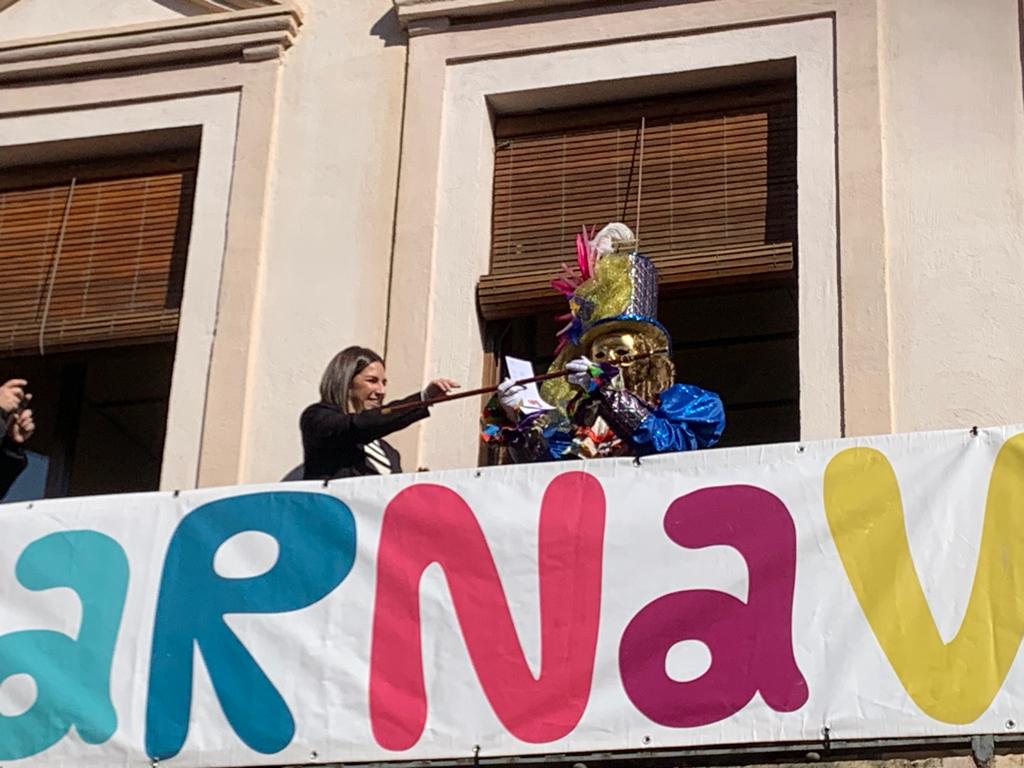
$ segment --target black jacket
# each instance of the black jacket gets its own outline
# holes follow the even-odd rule
[[[429,415],[428,407],[422,406],[385,414],[381,408],[348,415],[328,403],[318,402],[306,408],[299,419],[304,455],[304,479],[333,479],[377,474],[367,463],[362,445],[400,430]],[[401,471],[399,453],[382,439],[381,443],[395,473]],[[417,401],[421,395],[417,393],[403,399],[386,404],[383,408]]]
[[[6,436],[0,442],[0,500],[4,497],[16,479],[24,469],[27,464],[27,458],[21,445],[15,443]]]

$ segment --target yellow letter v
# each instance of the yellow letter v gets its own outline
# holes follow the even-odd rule
[[[883,454],[871,448],[851,448],[834,456],[824,474],[824,505],[830,529],[853,590],[883,650],[910,697],[928,715],[945,723],[967,724],[983,715],[1002,685],[1024,635],[1024,433],[1007,440],[998,453],[990,480],[976,573],[965,615],[955,638],[947,644],[942,641],[915,570],[907,538],[899,487],[891,465]]]

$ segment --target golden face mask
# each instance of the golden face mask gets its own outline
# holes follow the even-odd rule
[[[644,352],[639,348],[646,345],[641,344],[637,336],[630,332],[613,332],[600,337],[591,345],[590,358],[597,363],[607,362],[618,365],[624,368],[632,364],[631,362],[619,363],[620,360]]]
[[[658,394],[674,382],[674,369],[670,360],[660,355],[638,361],[618,362],[625,358],[650,352],[655,348],[651,341],[640,332],[620,328],[606,333],[595,339],[590,345],[589,354],[590,359],[598,363],[610,363],[620,368],[622,377],[622,382],[626,389],[651,403],[656,403]]]

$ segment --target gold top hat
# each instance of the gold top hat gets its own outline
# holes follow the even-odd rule
[[[635,250],[636,241],[631,230],[624,224],[614,223],[607,226],[592,238],[577,237],[581,281],[557,281],[552,284],[569,297],[570,323],[559,333],[563,345],[550,370],[560,370],[568,360],[589,354],[593,343],[600,338],[613,333],[630,333],[642,338],[647,351],[671,348],[670,334],[656,319],[657,303],[657,269],[651,260]],[[574,391],[565,380],[556,379],[545,383],[541,393],[550,402],[563,402],[573,397]]]

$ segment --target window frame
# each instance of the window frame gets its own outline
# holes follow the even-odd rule
[[[458,52],[459,35],[428,37],[413,76],[437,85],[440,102],[436,107],[420,93],[407,115],[388,333],[389,368],[393,381],[407,385],[437,372],[474,384],[484,372],[483,330],[466,319],[476,316],[474,284],[489,268],[490,195],[493,171],[493,112],[508,107],[539,109],[591,102],[597,93],[643,94],[709,87],[763,78],[764,69],[788,60],[797,72],[798,177],[798,234],[802,256],[800,276],[800,346],[802,439],[837,437],[842,433],[839,314],[836,115],[834,17],[825,15],[792,21],[718,29],[697,34],[661,29],[645,37],[521,51]],[[406,430],[399,442],[417,464],[438,468],[473,465],[477,461],[479,402],[459,402],[437,410],[429,423]]]

